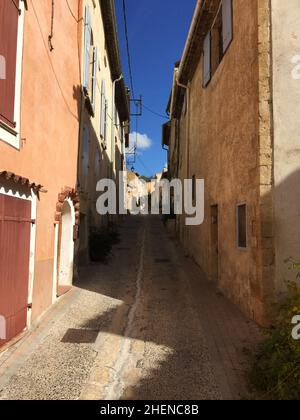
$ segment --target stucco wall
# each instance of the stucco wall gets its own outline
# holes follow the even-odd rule
[[[40,194],[37,207],[37,232],[35,273],[33,291],[33,319],[35,319],[51,304],[54,249],[54,225],[56,206],[58,195],[65,186],[76,187],[78,132],[78,107],[77,98],[74,94],[80,83],[80,77],[78,55],[78,39],[77,24],[70,12],[65,2],[56,2],[53,43],[54,49],[51,53],[48,47],[48,40],[51,18],[51,2],[44,0],[28,2],[28,9],[25,13],[22,90],[21,105],[21,150],[19,151],[0,141],[0,167],[6,170],[14,172],[44,186],[49,192]],[[76,16],[78,12],[78,0],[69,0],[70,7]]]
[[[234,29],[234,40],[207,88],[202,88],[202,57],[191,84],[189,106],[189,126],[188,133],[189,143],[186,147],[187,161],[187,174],[190,179],[194,175],[199,179],[205,179],[205,222],[201,227],[184,228],[185,243],[194,258],[211,279],[215,270],[212,259],[211,226],[211,206],[219,205],[219,287],[247,314],[252,317],[255,311],[251,300],[252,284],[257,277],[257,243],[255,227],[259,194],[258,181],[259,177],[258,160],[258,64],[257,1],[240,0],[233,1]],[[239,202],[248,204],[248,249],[244,251],[238,250],[236,232],[236,206]]]
[[[99,216],[96,210],[96,201],[99,195],[96,191],[96,185],[99,180],[105,178],[112,178],[118,181],[118,172],[122,169],[120,163],[123,152],[122,135],[119,118],[118,117],[117,126],[113,127],[112,123],[112,119],[116,112],[112,109],[113,101],[113,85],[112,74],[109,61],[101,9],[99,1],[88,0],[82,1],[82,17],[85,13],[85,7],[88,6],[90,11],[93,36],[93,45],[97,47],[98,54],[97,63],[94,116],[91,115],[83,101],[82,106],[81,131],[81,138],[80,142],[81,146],[80,156],[83,156],[83,130],[84,126],[88,127],[90,134],[90,142],[88,162],[88,181],[84,183],[89,187],[81,186],[81,212],[85,217],[86,223],[81,224],[81,238],[85,238],[85,240],[80,240],[79,263],[87,263],[89,259],[88,252],[88,243],[89,233],[91,228],[101,228],[107,225],[109,220],[107,216]],[[101,117],[101,103],[102,81],[105,81],[106,96],[108,107],[108,111],[106,137],[106,148],[100,137]],[[82,163],[84,162],[80,158],[79,179],[82,185],[82,178],[80,175],[83,171]],[[81,61],[84,62],[84,35],[82,41],[82,48]],[[99,153],[98,169],[96,166],[96,158],[97,150]],[[82,20],[81,27],[82,33],[84,33],[84,26]],[[81,75],[82,81],[84,76],[82,67]]]
[[[300,270],[296,268],[289,270],[289,263],[284,262],[291,257],[294,262],[300,263],[300,148],[300,72],[295,66],[300,63],[300,6],[298,0],[290,0],[285,2],[278,0],[272,0],[271,4],[272,10],[272,22],[273,34],[272,38],[273,50],[273,79],[274,111],[274,146],[275,220],[276,280],[279,291],[284,289],[284,280],[295,281]]]

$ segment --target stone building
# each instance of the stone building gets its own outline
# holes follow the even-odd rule
[[[74,248],[79,218],[79,204],[76,190],[79,122],[78,109],[78,91],[80,84],[78,45],[78,25],[70,10],[77,16],[79,0],[69,0],[69,6],[64,2],[56,2],[54,8],[52,2],[39,1],[31,2],[20,0],[8,1],[0,1],[0,54],[5,60],[5,76],[0,81],[0,314],[6,321],[6,340],[14,338],[39,317],[55,300],[61,286],[72,286]],[[2,340],[0,346],[6,342]]]
[[[261,324],[268,322],[270,307],[276,296],[286,290],[285,281],[298,281],[300,229],[299,207],[300,153],[299,145],[300,127],[300,58],[299,54],[300,36],[300,8],[297,0],[286,2],[278,0],[209,0],[198,1],[182,58],[175,66],[173,87],[168,107],[171,121],[163,127],[163,145],[169,149],[169,176],[174,179],[205,179],[205,223],[198,227],[185,226],[183,217],[177,215],[176,226],[177,234],[189,253],[211,280],[217,282],[221,290],[249,316]]]
[[[80,218],[79,264],[89,262],[89,235],[95,229],[107,228],[108,224],[117,221],[107,217],[100,217],[96,210],[96,202],[98,195],[95,184],[101,179],[106,178],[115,180],[118,187],[120,181],[125,184],[126,180],[119,180],[119,171],[125,171],[125,148],[129,139],[129,93],[125,85],[121,66],[114,1],[110,0],[103,0],[95,2],[94,0],[85,0],[83,3],[84,17],[81,24],[83,36],[82,41],[82,61],[81,72],[83,91],[81,104],[79,172],[78,185],[81,205]]]
[[[79,260],[87,254],[89,228],[105,224],[95,212],[96,182],[101,178],[117,178],[119,171],[125,166],[124,144],[128,139],[129,117],[128,92],[123,81],[119,53],[114,6],[113,0],[87,0],[49,1],[1,0],[0,5],[0,318],[1,328],[0,347],[9,342],[38,320],[57,298],[71,288],[76,274],[76,254]]]

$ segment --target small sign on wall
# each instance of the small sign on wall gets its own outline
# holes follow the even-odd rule
[[[5,80],[6,78],[6,61],[4,56],[0,55],[0,80]]]
[[[6,320],[4,316],[0,315],[0,340],[6,340]]]

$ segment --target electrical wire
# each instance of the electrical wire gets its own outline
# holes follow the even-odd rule
[[[72,10],[68,0],[66,0],[66,3],[70,13],[72,17],[76,22],[77,23],[79,23],[84,20],[83,18],[79,19],[77,18]]]
[[[49,49],[44,37],[41,24],[39,20],[37,12],[35,7],[34,0],[31,0],[32,8],[34,14],[37,22],[42,42],[43,42],[49,62],[52,71],[57,85],[61,94],[63,100],[65,104],[68,111],[72,117],[78,121],[78,115],[75,114],[71,109],[66,98],[58,77],[53,64],[49,53]]]
[[[18,11],[19,15],[21,12],[21,11],[17,5],[15,1],[16,0],[11,0],[14,5]]]
[[[138,154],[137,157],[140,163],[148,173],[149,177],[150,176],[154,175],[152,174],[151,171],[143,161]]]
[[[163,115],[155,111],[154,111],[150,108],[143,104],[144,105],[142,105],[145,110],[146,108],[146,110],[154,115],[155,115],[160,118],[162,118],[168,120],[169,120],[169,117],[167,115]]]
[[[127,55],[129,71],[130,80],[131,88],[131,95],[134,100],[135,97],[134,86],[133,82],[132,65],[130,50],[129,41],[128,31],[127,16],[126,5],[125,0],[123,0],[123,16],[124,20],[125,34],[127,51]]]

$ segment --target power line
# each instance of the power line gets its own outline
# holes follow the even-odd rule
[[[147,109],[146,110],[154,115],[156,115],[156,116],[164,119],[169,120],[169,117],[165,115],[163,115],[155,111],[154,111],[145,105],[143,103],[143,108]]]
[[[130,78],[131,88],[132,97],[135,98],[134,88],[132,70],[132,66],[130,50],[129,41],[128,31],[127,18],[126,5],[125,0],[123,0],[123,13],[125,30],[125,34],[127,50],[127,54],[129,71]]]
[[[148,173],[149,175],[150,177],[152,173],[151,171],[143,161],[138,154],[137,157],[140,163]]]

